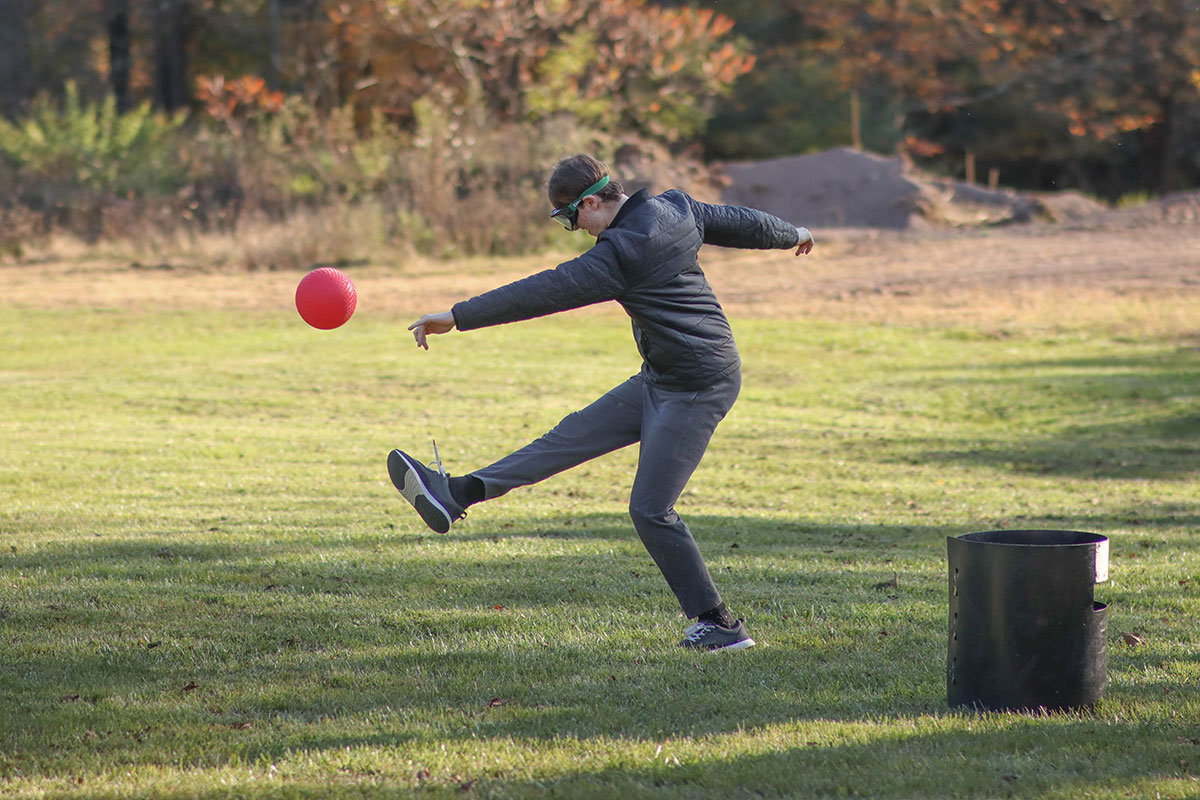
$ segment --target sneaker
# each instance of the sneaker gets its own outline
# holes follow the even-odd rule
[[[753,647],[756,643],[746,632],[743,620],[739,619],[733,627],[726,627],[713,622],[698,621],[686,629],[684,639],[679,643],[680,647],[704,651],[732,651]]]
[[[465,510],[455,502],[449,489],[448,476],[442,468],[434,447],[437,460],[437,470],[430,469],[398,449],[392,451],[388,458],[388,469],[391,480],[402,495],[415,509],[429,528],[439,533],[447,533],[453,522],[465,516]]]

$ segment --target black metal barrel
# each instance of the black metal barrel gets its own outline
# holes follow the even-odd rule
[[[1104,694],[1107,660],[1107,605],[1094,600],[1094,584],[1107,580],[1108,539],[1096,533],[1052,530],[1009,530],[972,533],[948,539],[950,613],[947,684],[949,706],[988,710],[1063,710],[1093,706]]]

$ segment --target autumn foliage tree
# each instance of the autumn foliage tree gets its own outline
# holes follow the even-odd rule
[[[822,44],[845,88],[887,84],[905,99],[903,124],[918,115],[946,117],[974,111],[986,114],[986,105],[1005,104],[1018,121],[1040,114],[1039,125],[1052,121],[1087,147],[1087,142],[1107,142],[1134,133],[1140,149],[1152,155],[1146,167],[1155,174],[1154,189],[1171,190],[1181,155],[1180,120],[1200,106],[1200,15],[1190,0],[860,0],[847,1],[805,8],[826,34]]]
[[[387,211],[452,219],[458,206],[492,196],[498,209],[516,207],[515,193],[540,183],[546,160],[567,148],[617,151],[621,138],[649,138],[680,148],[702,139],[711,157],[764,158],[851,143],[887,152],[898,146],[950,172],[975,162],[1000,166],[1005,183],[1027,187],[1073,186],[1108,196],[1200,184],[1200,13],[1192,0],[721,0],[717,14],[712,0],[0,0],[0,62],[7,78],[0,89],[0,115],[19,122],[40,95],[64,100],[64,85],[74,85],[84,106],[115,97],[118,114],[130,114],[148,101],[189,112],[189,145],[178,159],[192,185],[175,200],[198,208],[219,198],[274,214],[391,192]],[[30,170],[0,158],[0,211],[32,195],[17,184]],[[412,196],[414,185],[441,192],[436,202]]]
[[[495,121],[521,121],[562,112],[607,129],[621,128],[671,142],[695,134],[706,123],[714,98],[727,91],[734,80],[753,67],[753,60],[729,34],[733,21],[709,10],[663,9],[639,0],[347,0],[328,9],[323,28],[296,31],[297,48],[307,54],[299,76],[312,96],[332,104],[351,102],[363,108],[382,108],[402,119],[411,115],[415,100],[433,95]],[[314,69],[316,63],[336,63],[333,72]]]

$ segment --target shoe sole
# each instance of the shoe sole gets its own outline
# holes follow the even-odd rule
[[[756,645],[755,641],[751,638],[748,638],[722,647],[709,649],[705,652],[712,653],[726,652],[746,649]]]
[[[714,653],[746,649],[757,644],[751,637],[722,646],[702,648],[698,647],[689,647],[680,643],[682,647],[700,652],[709,653]]]
[[[389,475],[394,485],[401,494],[414,508],[428,527],[438,533],[445,533],[449,531],[452,521],[450,514],[434,497],[428,486],[421,480],[420,474],[406,455],[394,449],[388,456],[388,467]]]

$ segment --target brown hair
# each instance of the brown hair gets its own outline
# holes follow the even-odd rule
[[[556,207],[570,203],[578,198],[581,193],[607,175],[611,175],[608,165],[586,154],[577,154],[561,159],[554,167],[547,184],[547,191],[551,204]],[[623,193],[622,185],[610,178],[610,182],[595,195],[603,201],[617,200]]]

